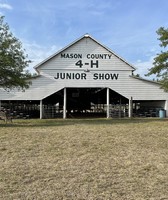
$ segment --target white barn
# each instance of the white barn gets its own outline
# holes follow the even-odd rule
[[[159,84],[155,82],[136,77],[132,74],[136,69],[130,64],[108,48],[101,44],[89,35],[87,34],[77,40],[34,67],[38,74],[38,76],[33,79],[29,89],[23,92],[19,91],[6,92],[1,87],[0,92],[0,98],[1,106],[5,107],[11,110],[12,114],[22,115],[33,117],[47,118],[64,117],[62,118],[81,116],[103,116],[108,118],[111,117],[122,117],[126,116],[130,117],[134,116],[147,117],[158,117],[160,108],[165,110],[166,117],[168,117],[168,93],[161,89]]]

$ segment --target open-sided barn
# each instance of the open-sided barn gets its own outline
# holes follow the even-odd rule
[[[38,74],[38,76],[33,79],[29,89],[22,91],[12,91],[8,92],[1,88],[0,91],[0,101],[2,106],[10,110],[11,114],[20,117],[29,117],[52,118],[61,117],[65,118],[70,117],[100,117],[130,117],[134,116],[147,117],[158,117],[161,109],[165,111],[166,116],[168,117],[168,93],[161,89],[159,83],[139,78],[133,75],[135,68],[130,64],[108,48],[101,44],[89,35],[87,34],[77,40],[34,67]]]

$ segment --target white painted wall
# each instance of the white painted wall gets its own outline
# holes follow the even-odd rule
[[[83,38],[61,51],[57,54],[44,62],[37,67],[37,68],[41,75],[35,79],[32,79],[32,84],[29,89],[24,92],[19,92],[17,91],[8,93],[3,91],[1,88],[0,93],[0,100],[41,100],[60,90],[64,88],[73,87],[79,88],[88,87],[92,87],[109,88],[117,92],[130,100],[131,96],[134,100],[168,100],[168,93],[164,92],[157,83],[155,83],[132,77],[132,72],[134,68],[111,51],[91,38],[89,37],[83,37]],[[61,73],[77,74],[82,78],[66,79],[55,79],[54,77]],[[69,58],[61,57],[61,53],[63,55],[73,55],[78,54],[82,55],[82,58]],[[104,55],[103,59],[90,58],[91,55]],[[84,65],[81,67],[75,64],[79,61]],[[117,78],[110,79],[106,78],[109,76],[117,76]],[[95,77],[99,76],[99,79],[95,79]],[[100,77],[104,76],[104,78]]]

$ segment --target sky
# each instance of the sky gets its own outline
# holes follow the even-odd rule
[[[29,68],[33,74],[33,67],[62,48],[63,48],[73,42],[87,33],[102,44],[106,46],[136,68],[135,74],[139,74],[143,77],[153,65],[153,58],[162,50],[159,44],[158,36],[156,32],[160,27],[168,28],[168,0],[103,0],[0,0],[0,15],[5,16],[5,22],[9,25],[11,33],[22,42],[23,47],[28,55],[28,57],[32,62]]]

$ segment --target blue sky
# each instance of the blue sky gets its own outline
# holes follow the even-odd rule
[[[137,68],[136,73],[140,73],[142,77],[146,73],[148,68],[152,67],[152,60],[161,50],[157,37],[156,30],[162,26],[166,28],[168,27],[168,0],[141,0],[137,1],[133,0],[56,0],[0,0],[0,15],[5,15],[5,22],[8,23],[13,34],[21,41],[29,56],[29,59],[33,61],[30,67],[30,69],[38,63],[80,37],[87,33],[104,45],[108,47],[117,54],[122,57]]]

